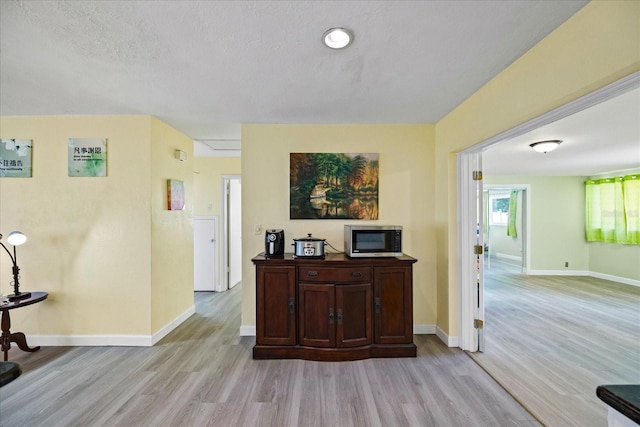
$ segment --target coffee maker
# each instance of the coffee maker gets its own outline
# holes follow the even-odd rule
[[[273,256],[280,256],[284,255],[284,250],[285,242],[284,231],[281,229],[267,229],[265,237],[265,257],[269,258]]]

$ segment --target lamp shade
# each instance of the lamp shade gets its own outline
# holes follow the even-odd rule
[[[547,140],[545,141],[541,141],[530,144],[530,146],[534,151],[542,153],[546,153],[555,150],[559,145],[563,141],[559,140]]]
[[[7,242],[13,246],[17,246],[21,245],[25,243],[27,239],[25,235],[22,232],[18,231],[11,231],[7,237]]]

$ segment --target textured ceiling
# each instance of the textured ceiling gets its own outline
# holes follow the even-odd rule
[[[586,1],[191,1],[26,1],[0,0],[0,115],[153,114],[188,136],[219,149],[213,155],[238,155],[241,123],[435,123],[585,5]],[[486,172],[497,174],[588,175],[640,165],[639,95],[637,91],[489,149],[484,155]],[[320,41],[325,30],[334,26],[345,26],[355,33],[355,43],[343,51],[327,49]],[[564,139],[560,149],[546,155],[534,154],[527,145],[539,139]],[[196,155],[210,155],[207,145],[196,144]]]
[[[168,1],[0,1],[0,115],[117,114],[153,114],[195,140],[239,139],[240,123],[435,123],[581,8],[587,1]],[[330,50],[320,43],[324,30],[334,26],[345,26],[355,33],[355,43],[343,51]]]

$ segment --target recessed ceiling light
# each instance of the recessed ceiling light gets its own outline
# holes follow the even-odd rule
[[[562,141],[560,140],[547,140],[545,141],[541,141],[530,144],[530,146],[534,151],[542,153],[546,153],[555,150],[559,146]]]
[[[343,28],[331,28],[324,33],[323,38],[323,43],[330,48],[335,49],[339,49],[343,48],[347,46],[352,42],[353,38],[352,33],[347,30]]]

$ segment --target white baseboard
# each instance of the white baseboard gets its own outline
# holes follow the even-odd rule
[[[153,345],[151,335],[36,335],[28,334],[27,337],[28,344],[31,346],[73,346],[117,346],[140,347],[148,347]]]
[[[533,275],[546,275],[567,276],[587,276],[591,275],[589,271],[567,270],[526,270],[524,274]]]
[[[432,335],[436,333],[436,329],[435,325],[421,324],[414,324],[413,327],[413,334],[418,335]]]
[[[495,253],[495,257],[498,258],[507,259],[517,261],[521,263],[522,261],[522,257],[520,256],[511,255],[507,254],[499,253]]]
[[[170,322],[158,331],[152,335],[152,346],[159,341],[178,326],[195,313],[195,305],[193,305],[180,315],[177,318]]]
[[[152,346],[183,322],[195,312],[195,306],[187,311],[152,336],[144,335],[115,335],[111,336],[103,335],[29,335],[29,341],[30,345],[50,346]],[[419,335],[436,334],[436,329],[435,325],[414,325],[413,329],[413,333]],[[239,333],[240,336],[256,336],[256,325],[241,325]]]
[[[585,276],[597,278],[640,287],[640,280],[633,279],[596,272],[586,271],[564,270],[526,270],[523,274],[532,275],[546,275],[569,276]]]
[[[631,279],[617,276],[594,272],[590,272],[589,276],[596,278],[612,281],[629,285],[640,287],[640,280]]]
[[[436,336],[448,347],[459,347],[459,341],[457,336],[448,336],[440,327],[436,327]]]
[[[147,347],[152,346],[181,324],[193,314],[195,313],[195,306],[191,306],[190,308],[152,335],[34,335],[28,334],[27,339],[30,346],[116,346]]]
[[[254,325],[241,325],[239,333],[240,336],[256,336],[256,326]]]

